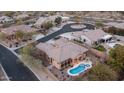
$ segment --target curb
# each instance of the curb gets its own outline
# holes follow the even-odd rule
[[[9,78],[2,65],[0,63],[0,66],[8,82],[9,80],[10,82]]]

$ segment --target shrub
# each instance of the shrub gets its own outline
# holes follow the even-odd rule
[[[101,63],[98,64],[95,66],[91,68],[91,69],[87,74],[88,80],[95,81],[106,81],[117,80],[118,76],[117,78],[117,73],[111,69],[109,68],[110,67],[104,64],[99,64]]]

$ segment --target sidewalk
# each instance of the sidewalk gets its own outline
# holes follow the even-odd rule
[[[9,78],[6,73],[1,64],[0,65],[0,81],[9,81]]]

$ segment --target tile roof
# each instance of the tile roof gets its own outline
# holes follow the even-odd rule
[[[36,46],[37,48],[43,51],[51,58],[57,61],[58,62],[62,62],[70,58],[74,58],[78,56],[79,54],[83,54],[85,52],[89,50],[83,47],[68,41],[68,40],[64,38],[60,38],[60,39],[55,41],[55,42],[51,44],[49,43],[41,43]]]
[[[6,28],[1,29],[1,33],[2,32],[9,35],[13,34],[18,31],[22,31],[27,33],[30,32],[34,32],[38,30],[38,29],[30,27],[31,26],[23,25],[19,25],[17,26],[13,26]]]

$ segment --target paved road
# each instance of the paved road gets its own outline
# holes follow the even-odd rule
[[[1,45],[0,46],[0,62],[2,65],[5,71],[10,79],[10,80],[15,81],[38,81],[38,78],[33,74],[34,73],[30,71],[27,67],[22,64],[18,58],[19,57],[17,57],[10,51]]]
[[[64,24],[63,28],[49,35],[47,35],[47,36],[42,38],[38,40],[39,44],[41,42],[45,42],[56,37],[57,36],[61,35],[61,34],[69,32],[82,31],[84,29],[94,29],[94,26],[90,24],[83,24],[87,27],[83,28],[76,29],[78,28],[75,29],[71,27],[71,25],[75,25],[77,23],[73,23],[65,25]]]

